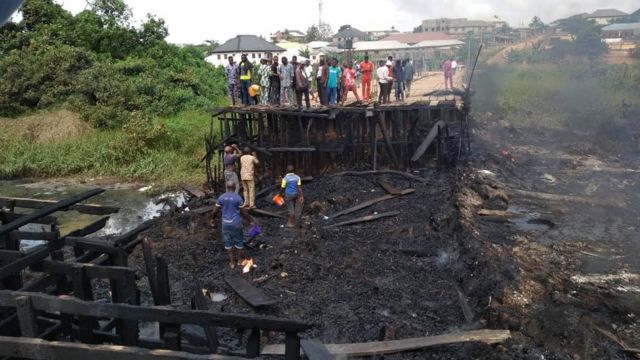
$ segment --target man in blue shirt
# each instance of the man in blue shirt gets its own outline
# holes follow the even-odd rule
[[[284,196],[289,214],[288,223],[287,227],[293,227],[296,225],[297,219],[301,214],[304,201],[304,198],[301,186],[301,178],[294,173],[294,167],[291,165],[287,165],[287,173],[283,178],[281,184],[281,189],[280,193]]]
[[[337,95],[338,83],[340,79],[341,75],[341,70],[338,66],[337,67],[338,63],[337,59],[333,59],[330,68],[329,66],[326,84],[328,95],[329,104],[335,106],[337,102]]]
[[[233,249],[235,248],[238,254],[237,259],[240,263],[244,258],[243,247],[243,230],[242,217],[250,221],[249,216],[241,210],[244,201],[239,195],[235,193],[236,184],[232,181],[226,181],[226,192],[219,197],[214,208],[211,225],[215,227],[215,219],[218,213],[221,212],[222,231],[224,242],[224,246],[227,251],[229,258],[229,265],[231,269],[235,268],[236,263],[234,261]]]

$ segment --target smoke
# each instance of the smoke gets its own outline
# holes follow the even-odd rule
[[[420,15],[425,18],[454,17],[485,18],[492,18],[497,15],[500,19],[508,21],[512,27],[517,27],[523,25],[527,26],[532,16],[539,16],[545,23],[580,13],[589,13],[599,8],[616,8],[622,11],[633,12],[640,6],[637,0],[611,0],[604,3],[600,0],[570,0],[566,1],[548,0],[540,0],[536,1],[524,0],[444,0],[440,1],[424,0],[399,0],[394,2],[400,10],[412,16]]]

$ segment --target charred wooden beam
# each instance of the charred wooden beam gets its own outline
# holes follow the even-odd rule
[[[65,296],[58,297],[39,293],[30,293],[6,290],[0,290],[0,306],[15,307],[15,298],[19,296],[28,296],[32,298],[34,309],[39,311],[71,313],[75,315],[127,319],[131,320],[212,326],[240,328],[249,329],[257,327],[263,330],[286,332],[303,332],[312,326],[298,321],[279,318],[222,313],[207,311],[192,310],[188,311],[169,308],[165,306],[142,307],[125,304],[114,304],[93,302],[80,300],[73,297]]]
[[[264,292],[259,289],[255,287],[247,281],[240,277],[236,276],[229,276],[225,278],[225,282],[244,300],[250,305],[254,307],[266,306],[275,304],[277,301],[267,296]]]
[[[12,204],[17,207],[35,209],[40,209],[56,203],[54,200],[48,200],[24,198],[0,197],[0,207]],[[117,207],[92,204],[76,204],[67,208],[67,210],[74,210],[84,214],[95,215],[106,215],[119,212],[120,209]]]
[[[354,219],[327,226],[325,226],[325,229],[338,227],[342,226],[368,222],[384,218],[396,216],[401,213],[397,211],[393,211],[395,212],[390,212],[373,215],[364,216],[359,218]]]
[[[63,236],[77,237],[81,237],[92,234],[102,229],[106,224],[110,217],[109,216],[105,216],[93,221],[89,224],[82,228],[74,230]]]
[[[214,326],[205,326],[204,329],[209,349],[212,353],[216,352],[219,345],[219,342],[217,334],[217,328]],[[202,286],[198,284],[194,290],[194,304],[196,309],[200,310],[209,311],[209,303],[202,291]]]
[[[428,181],[427,179],[411,174],[407,172],[394,170],[377,170],[373,171],[351,171],[341,172],[333,175],[336,176],[356,176],[375,175],[390,174],[402,176],[411,180],[414,180],[423,183],[427,183]]]
[[[56,232],[35,232],[17,231],[13,231],[9,233],[9,238],[13,240],[37,240],[52,241],[57,240],[60,236],[59,232],[55,231]]]
[[[7,224],[0,226],[0,235],[7,233],[31,222],[36,219],[49,215],[55,212],[66,208],[79,202],[102,193],[106,190],[102,189],[94,189],[80,194],[43,207],[29,214],[19,218]]]

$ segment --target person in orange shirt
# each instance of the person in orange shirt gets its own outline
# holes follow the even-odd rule
[[[364,101],[368,101],[370,99],[371,87],[371,83],[373,68],[373,63],[369,61],[369,56],[365,54],[364,61],[360,63],[360,67],[362,88],[362,97]]]

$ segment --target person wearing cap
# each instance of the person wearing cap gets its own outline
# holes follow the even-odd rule
[[[266,58],[262,58],[260,62],[261,64],[259,69],[260,83],[260,104],[267,105],[269,101],[270,73],[271,72],[270,67]]]
[[[371,82],[374,65],[373,63],[369,61],[369,56],[365,54],[364,60],[360,64],[361,79],[362,89],[362,97],[364,101],[368,101],[370,99],[371,87]]]
[[[239,180],[236,171],[235,163],[239,161],[240,156],[240,150],[237,145],[234,144],[230,146],[226,146],[224,150],[223,160],[225,171],[224,169],[224,174],[225,182],[234,182],[235,186],[235,193],[238,194],[239,192]]]
[[[287,174],[282,178],[280,194],[284,197],[289,213],[288,222],[287,227],[294,227],[297,222],[297,217],[301,215],[304,198],[301,186],[301,178],[294,173],[294,165],[287,165]]]
[[[225,68],[225,77],[227,81],[228,85],[228,92],[229,100],[232,105],[236,105],[237,87],[237,79],[236,74],[238,66],[234,62],[233,56],[228,56],[228,64]]]
[[[234,248],[237,253],[237,257],[238,265],[244,258],[244,237],[242,219],[252,222],[247,213],[241,210],[243,200],[234,190],[238,184],[232,181],[226,181],[226,192],[218,197],[217,201],[214,207],[213,214],[210,225],[215,228],[215,219],[220,212],[221,214],[222,233],[224,242],[224,247],[227,252],[229,260],[229,265],[231,269],[235,269],[236,263],[234,257]]]
[[[381,59],[380,65],[376,72],[378,80],[379,88],[379,93],[378,102],[383,104],[389,102],[389,91],[388,93],[389,82],[391,79],[389,75],[389,71],[392,65],[391,61],[387,60],[386,63]]]
[[[241,83],[240,89],[242,104],[246,106],[251,104],[250,103],[249,88],[251,84],[253,65],[252,63],[248,61],[246,54],[243,54],[239,66],[240,79]]]

